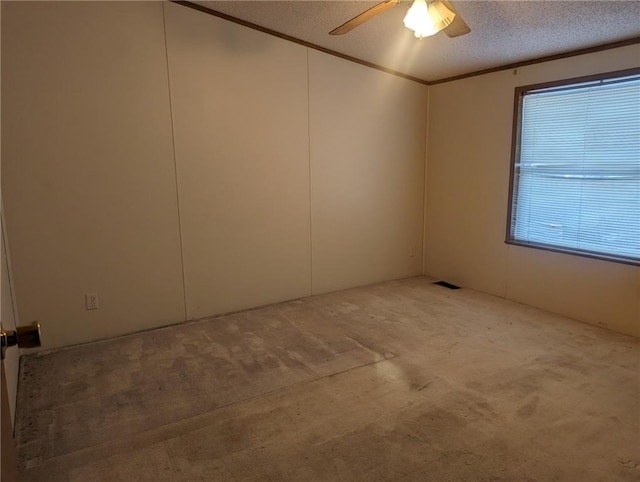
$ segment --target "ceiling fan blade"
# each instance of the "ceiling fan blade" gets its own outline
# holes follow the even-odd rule
[[[457,12],[448,0],[442,0],[442,3],[455,14],[453,21],[445,28],[443,30],[447,36],[451,38],[460,36],[469,33],[471,29]]]
[[[330,32],[328,33],[331,35],[343,35],[386,10],[397,5],[401,0],[387,0],[372,7],[344,23]]]

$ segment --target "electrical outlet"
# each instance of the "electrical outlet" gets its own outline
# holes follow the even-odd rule
[[[98,309],[98,297],[97,293],[86,293],[85,296],[85,306],[86,310],[94,310]]]

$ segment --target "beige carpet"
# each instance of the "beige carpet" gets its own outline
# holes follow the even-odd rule
[[[420,277],[323,295],[96,343],[23,359],[16,434],[23,480],[148,481],[301,481],[596,480],[640,480],[640,343],[635,339],[467,289],[451,290],[433,285],[431,279]]]

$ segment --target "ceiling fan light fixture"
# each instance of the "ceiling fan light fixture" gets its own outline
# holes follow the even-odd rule
[[[439,31],[445,28],[452,23],[456,15],[456,13],[451,10],[441,1],[438,0],[433,2],[429,6],[429,14],[432,20],[436,25],[437,30]]]
[[[423,38],[438,33],[429,14],[428,7],[425,0],[414,0],[414,1],[403,20],[404,26],[413,31],[416,38]]]
[[[434,1],[429,6],[425,0],[415,0],[403,20],[404,26],[414,31],[415,38],[422,38],[433,35],[443,29],[450,24],[455,16],[455,13],[450,10],[440,1]]]

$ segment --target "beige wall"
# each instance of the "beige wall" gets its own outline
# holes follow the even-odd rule
[[[421,260],[426,87],[343,61],[174,4],[146,3],[3,3],[3,99],[12,98],[3,104],[3,187],[21,320],[41,320],[46,349],[312,294],[318,292],[420,273]],[[99,293],[100,310],[84,311],[84,296],[88,292]],[[335,157],[339,141],[350,155]],[[339,130],[335,114],[348,111]],[[414,258],[409,256],[410,245],[416,246]],[[337,138],[348,127],[348,137]]]
[[[70,3],[46,2],[37,4],[3,2],[2,53],[2,186],[20,319],[25,323],[37,319],[42,323],[45,348],[87,341],[183,320],[184,310],[168,85],[161,4],[156,3],[86,2]],[[85,311],[84,293],[98,292],[100,309]]]
[[[640,47],[637,45],[524,67],[514,71],[504,71],[429,87],[429,120],[427,168],[425,252],[424,273],[458,284],[552,311],[615,330],[640,336],[640,268],[632,266],[504,244],[507,211],[514,90],[517,86],[586,75],[638,66]]]
[[[20,319],[42,321],[45,349],[347,287],[418,274],[421,270],[422,229],[426,229],[424,273],[624,332],[640,334],[640,270],[636,267],[504,245],[513,95],[514,86],[633,66],[639,53],[637,46],[521,68],[517,74],[501,72],[430,87],[427,109],[427,88],[172,4],[150,3],[2,3],[2,181]],[[101,309],[86,312],[83,299],[86,292],[98,292]],[[423,183],[427,110],[429,115],[427,187]],[[428,205],[423,225],[423,197]]]
[[[175,4],[166,4],[167,38],[178,180],[188,317],[194,318],[310,295],[310,244],[307,75],[306,48]]]
[[[312,205],[313,290],[314,294],[391,279],[407,277],[421,273],[425,143],[426,89],[421,85],[324,54],[309,50]]]

